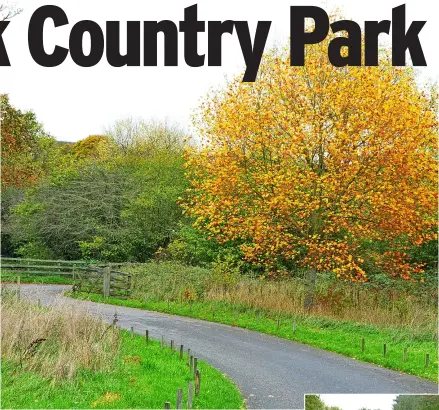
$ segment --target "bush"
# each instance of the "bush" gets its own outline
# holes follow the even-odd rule
[[[139,300],[153,300],[157,301],[162,300],[202,300],[205,294],[208,289],[208,285],[211,280],[211,275],[210,270],[204,268],[188,266],[168,261],[160,263],[150,263],[135,265],[126,269],[133,274],[133,290],[132,297]]]

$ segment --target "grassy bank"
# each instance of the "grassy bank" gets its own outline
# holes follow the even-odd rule
[[[166,401],[171,402],[171,408],[176,408],[176,389],[183,388],[183,407],[186,408],[188,383],[193,380],[185,357],[182,361],[175,352],[172,356],[167,346],[162,350],[158,341],[150,340],[147,345],[144,338],[135,334],[133,340],[128,333],[113,326],[109,326],[76,312],[66,315],[67,311],[60,307],[53,309],[43,309],[20,302],[2,308],[2,344],[2,387],[1,408],[163,408]],[[243,399],[233,383],[218,371],[204,362],[199,362],[198,367],[201,373],[200,395],[194,397],[193,408],[243,408]],[[18,320],[16,314],[24,319]]]
[[[91,294],[77,294],[74,296],[94,301],[156,311],[201,319],[235,326],[257,331],[300,342],[370,363],[437,381],[438,371],[437,341],[431,338],[430,332],[422,332],[413,333],[410,328],[387,328],[352,321],[298,314],[292,315],[284,313],[274,314],[270,311],[259,309],[253,309],[243,305],[233,305],[223,301],[162,301],[109,298],[105,300],[101,295]],[[407,361],[403,361],[404,349],[407,349]],[[426,354],[429,354],[429,362],[426,368]],[[362,338],[364,338],[364,351],[362,351]],[[386,344],[386,356],[384,356],[384,344]]]

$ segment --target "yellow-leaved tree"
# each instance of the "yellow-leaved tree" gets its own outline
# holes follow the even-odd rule
[[[202,140],[202,145],[187,154],[186,168],[191,184],[184,211],[195,218],[195,226],[221,241],[239,240],[245,259],[265,267],[268,274],[275,274],[279,260],[292,261],[306,268],[309,287],[305,299],[305,307],[311,307],[316,272],[329,271],[339,277],[357,281],[367,280],[362,245],[366,242],[385,242],[394,244],[391,250],[374,256],[377,263],[385,266],[389,274],[408,279],[422,267],[411,265],[405,257],[405,248],[432,239],[435,235],[437,204],[437,89],[420,89],[416,82],[414,69],[407,67],[392,67],[387,53],[383,51],[379,67],[333,67],[327,57],[328,38],[325,42],[307,47],[305,67],[291,67],[287,51],[273,51],[265,56],[256,83],[241,83],[239,75],[223,89],[210,94],[203,103],[195,120],[196,129]]]

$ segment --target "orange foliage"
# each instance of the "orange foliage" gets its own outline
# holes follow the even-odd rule
[[[277,260],[286,259],[320,271],[330,270],[338,276],[355,280],[366,280],[360,248],[361,240],[390,241],[406,237],[405,244],[420,244],[434,236],[437,206],[437,175],[436,146],[438,131],[436,90],[427,93],[416,86],[413,69],[406,67],[392,67],[385,55],[379,67],[334,67],[329,63],[326,52],[329,39],[319,45],[314,45],[307,50],[306,67],[290,67],[287,52],[273,52],[265,57],[256,83],[241,83],[239,76],[225,88],[207,97],[195,119],[195,125],[202,140],[202,147],[187,153],[186,168],[191,183],[184,211],[196,219],[195,225],[220,241],[239,240],[245,242],[241,247],[247,260],[266,266],[268,272],[273,270]],[[414,271],[401,254],[386,255],[384,265],[389,272],[407,279]]]

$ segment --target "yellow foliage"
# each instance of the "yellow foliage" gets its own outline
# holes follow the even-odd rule
[[[329,39],[308,49],[305,67],[290,67],[288,53],[284,51],[274,51],[265,56],[256,83],[241,83],[239,75],[224,88],[208,96],[195,117],[195,126],[202,139],[201,148],[187,152],[186,166],[191,185],[184,211],[196,218],[195,226],[208,232],[219,241],[240,239],[246,242],[241,248],[248,260],[272,267],[279,256],[319,270],[331,270],[340,276],[363,281],[365,277],[358,248],[361,240],[392,240],[404,236],[417,245],[432,238],[437,218],[437,173],[436,148],[438,133],[436,88],[426,91],[416,86],[414,69],[407,67],[393,67],[385,52],[379,67],[335,67],[330,64],[326,52]]]

